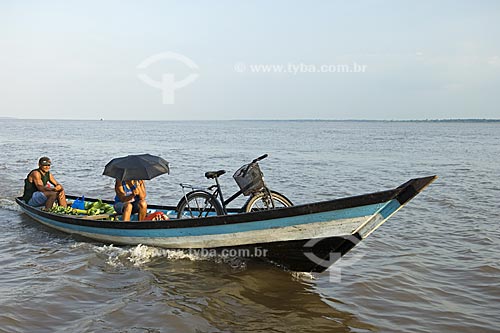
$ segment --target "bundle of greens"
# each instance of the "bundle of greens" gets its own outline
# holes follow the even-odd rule
[[[76,210],[69,206],[66,207],[55,205],[53,207],[48,210],[48,211],[52,213],[57,214],[64,215],[62,214],[71,215],[78,215],[78,211],[77,213]]]
[[[87,215],[92,216],[96,215],[105,214],[112,215],[116,213],[113,206],[109,204],[103,203],[100,199],[95,202],[85,202],[85,209],[76,209],[69,206],[67,207],[58,206],[56,205],[49,209],[49,212],[62,215],[62,214],[71,215]]]
[[[99,199],[98,201],[91,203],[93,202],[85,202],[85,208],[87,212],[87,215],[111,214],[112,214],[116,213],[113,206],[109,204],[105,203],[104,203]]]

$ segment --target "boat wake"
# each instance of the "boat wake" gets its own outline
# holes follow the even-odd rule
[[[290,273],[292,277],[293,280],[297,281],[301,281],[301,282],[305,281],[307,282],[315,280],[316,278],[314,274],[309,272],[298,272],[290,271]]]
[[[181,250],[181,249],[174,250],[155,247],[140,244],[132,247],[122,247],[111,245],[93,245],[86,243],[78,243],[74,247],[86,247],[91,246],[92,250],[102,257],[106,265],[115,268],[124,268],[128,267],[145,268],[156,260],[161,259],[172,261],[182,260],[197,261],[209,261],[216,264],[228,266],[230,269],[239,271],[247,269],[247,258],[224,255],[210,251]],[[317,279],[313,273],[303,272],[297,272],[284,270],[290,274],[293,280],[305,282],[309,282]]]
[[[211,251],[203,251],[183,250],[179,249],[175,250],[155,247],[140,244],[132,247],[120,247],[112,245],[92,245],[92,248],[98,255],[103,256],[106,264],[112,267],[118,268],[127,267],[146,267],[151,263],[158,259],[165,259],[171,261],[183,260],[198,261],[211,261],[215,263],[228,265],[233,269],[246,269],[246,260],[243,258],[221,255]]]
[[[1,209],[18,212],[22,212],[22,211],[18,205],[17,205],[15,200],[12,198],[4,197],[0,197],[0,209]]]

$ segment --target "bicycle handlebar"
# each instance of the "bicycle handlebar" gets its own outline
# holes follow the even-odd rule
[[[264,154],[259,157],[253,160],[251,163],[252,164],[257,162],[268,157],[268,154]]]
[[[259,161],[264,159],[268,157],[268,154],[263,154],[252,161],[251,163],[247,164],[247,166],[243,172],[242,171],[242,176],[245,176],[248,171],[250,168],[251,167]]]

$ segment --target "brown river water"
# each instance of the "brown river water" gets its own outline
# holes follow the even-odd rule
[[[155,122],[153,130],[135,144],[122,145],[127,131],[137,127],[150,128],[151,122],[0,120],[0,228],[0,332],[349,332],[500,332],[500,127],[500,123],[261,121],[191,122]],[[238,190],[230,175],[243,164],[265,152],[271,156],[260,163],[269,187],[285,194],[297,204],[355,195],[392,188],[412,178],[436,174],[440,178],[329,270],[320,274],[291,273],[265,262],[239,258],[197,254],[144,246],[118,246],[79,239],[41,226],[23,214],[15,204],[14,197],[21,194],[23,180],[42,155],[51,156],[53,163],[52,172],[70,194],[113,199],[113,180],[102,175],[103,167],[111,158],[136,153],[152,153],[166,158],[171,163],[171,173],[147,182],[149,203],[175,205],[181,196],[180,182],[211,185],[203,176],[205,171],[223,169],[229,170],[221,181],[226,194]]]

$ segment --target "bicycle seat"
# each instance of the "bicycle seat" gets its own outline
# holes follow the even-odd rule
[[[224,170],[220,170],[216,171],[210,171],[205,173],[205,177],[208,179],[212,179],[217,178],[226,173],[226,171]]]

